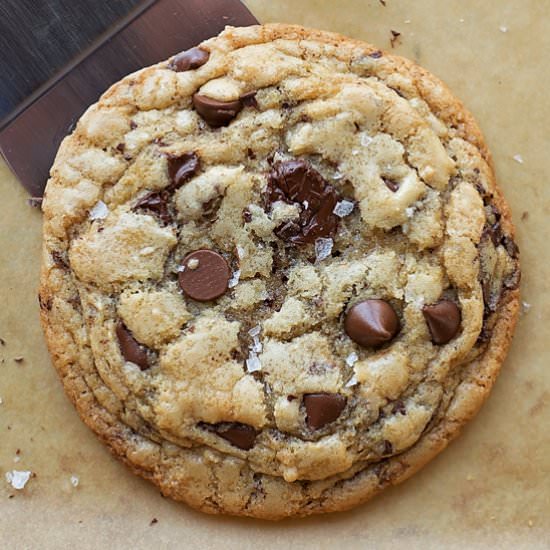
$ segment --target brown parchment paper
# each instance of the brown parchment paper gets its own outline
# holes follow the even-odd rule
[[[478,118],[494,155],[498,178],[513,209],[523,265],[522,299],[532,306],[520,320],[512,349],[488,403],[455,443],[414,478],[351,512],[277,523],[203,515],[161,497],[152,485],[135,477],[112,457],[80,420],[65,396],[47,355],[39,325],[36,293],[39,265],[41,213],[26,204],[27,197],[5,165],[0,164],[0,337],[5,341],[0,350],[0,549],[202,548],[550,548],[550,171],[548,167],[550,120],[550,0],[338,0],[248,0],[248,5],[260,20],[291,22],[337,31],[390,49],[390,29],[401,33],[393,50],[416,60],[445,80]],[[5,480],[6,471],[30,470],[36,474],[21,492],[14,490]],[[71,475],[80,479],[76,488],[70,484]]]

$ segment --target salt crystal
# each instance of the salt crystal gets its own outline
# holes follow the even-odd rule
[[[248,334],[252,337],[258,336],[259,335],[261,331],[261,326],[259,325],[254,326],[256,327],[251,328],[248,332]]]
[[[355,156],[359,155],[359,150],[355,149],[352,150],[352,155]]]
[[[335,180],[339,180],[343,178],[344,178],[344,174],[343,174],[339,172],[335,172],[332,177]]]
[[[315,248],[316,260],[319,262],[329,257],[331,254],[333,246],[333,240],[330,238],[319,238],[315,240]]]
[[[346,364],[351,367],[352,366],[357,362],[358,358],[358,356],[356,352],[352,352],[347,356],[346,360]]]
[[[181,272],[180,273],[185,271],[185,266],[183,265],[179,265],[177,268],[177,272]]]
[[[239,258],[240,259],[244,258],[246,253],[244,249],[242,247],[238,246],[237,247],[237,254]]]
[[[155,251],[155,249],[153,246],[150,246],[142,248],[139,254],[143,256],[149,255]]]
[[[256,336],[254,339],[254,340],[253,344],[250,349],[255,353],[261,353],[263,349],[263,345]]]
[[[16,455],[13,460],[16,463],[20,461],[21,459],[21,457],[17,455]]]
[[[72,486],[76,488],[79,484],[79,480],[78,476],[74,475],[73,474],[70,478],[70,482]]]
[[[523,301],[521,307],[521,313],[524,315],[528,313],[532,306],[530,303]]]
[[[373,138],[366,134],[362,134],[360,140],[361,145],[364,147],[368,147],[373,140]]]
[[[251,351],[248,358],[247,357],[246,363],[247,371],[251,373],[254,372],[261,370],[261,363],[257,355],[252,351]]]
[[[241,271],[240,270],[236,270],[231,277],[228,282],[228,287],[231,288],[235,287],[238,283],[240,278]]]
[[[406,216],[409,218],[412,218],[415,212],[415,208],[413,207],[409,207],[405,209]]]
[[[32,471],[21,471],[14,470],[6,472],[5,477],[7,482],[11,484],[12,487],[17,490],[22,490],[25,486],[29,480],[32,474]]]
[[[464,23],[465,19],[464,18],[460,18],[459,21],[460,23]]]
[[[358,384],[358,381],[355,375],[355,373],[350,380],[346,383],[345,387],[352,387]]]
[[[508,32],[508,28],[506,26],[502,25],[499,28],[499,29],[502,33],[506,33]]]
[[[410,21],[412,20],[408,19],[404,21],[405,24],[409,24],[412,22]]]
[[[514,159],[517,163],[522,164],[524,163],[523,157],[519,154],[515,154],[513,157],[513,161]]]
[[[355,206],[355,202],[344,200],[337,202],[334,209],[333,213],[339,217],[344,217],[350,214],[353,210]]]
[[[89,218],[92,220],[100,219],[104,219],[109,215],[109,210],[107,206],[104,202],[100,200],[93,207],[89,212]]]

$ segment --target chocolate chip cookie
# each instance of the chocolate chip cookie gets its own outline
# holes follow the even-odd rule
[[[43,326],[52,357],[67,392],[85,422],[135,472],[157,484],[166,495],[204,511],[274,519],[348,509],[411,475],[446,446],[480,407],[495,380],[511,339],[518,308],[519,264],[509,210],[495,182],[490,155],[473,118],[439,80],[412,62],[338,35],[284,24],[231,29],[171,59],[133,74],[111,87],[84,115],[59,150],[44,197],[44,242],[40,302]]]

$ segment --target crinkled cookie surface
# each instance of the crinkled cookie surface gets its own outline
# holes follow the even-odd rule
[[[67,391],[86,423],[136,472],[160,485],[163,493],[205,511],[273,518],[349,508],[411,475],[447,444],[482,404],[503,361],[515,323],[518,301],[519,268],[509,212],[495,184],[489,155],[475,122],[441,82],[411,62],[338,35],[283,24],[227,30],[196,48],[124,78],[87,111],[61,147],[51,172],[44,203],[44,251],[40,301],[43,325],[53,360]]]

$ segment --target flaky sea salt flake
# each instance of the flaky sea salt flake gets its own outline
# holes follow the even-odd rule
[[[258,336],[259,335],[261,331],[261,327],[260,325],[256,325],[256,326],[251,328],[248,332],[248,334],[252,337]]]
[[[256,372],[260,370],[261,370],[261,364],[260,360],[256,354],[252,351],[251,351],[248,358],[246,360],[246,364],[247,370],[249,373]]]
[[[25,486],[29,480],[32,474],[32,471],[23,471],[14,470],[6,472],[5,477],[7,482],[10,483],[13,488],[17,490],[22,490]]]
[[[519,154],[515,154],[513,157],[513,160],[520,164],[523,164],[524,162],[524,161],[523,157]]]
[[[316,260],[319,262],[329,257],[331,254],[334,242],[331,238],[319,238],[315,240],[315,248]]]
[[[89,212],[89,218],[92,220],[104,219],[109,215],[109,210],[107,206],[103,201],[99,200],[93,207]]]
[[[358,356],[356,352],[352,352],[347,356],[346,360],[346,364],[351,367],[357,362],[358,358]]]
[[[344,200],[337,202],[333,211],[335,215],[342,218],[351,214],[355,206],[355,202]]]
[[[236,270],[231,277],[228,282],[228,287],[231,288],[235,287],[238,283],[240,278],[241,271],[240,270]]]
[[[345,387],[352,387],[358,384],[358,381],[355,375],[355,373],[350,380],[346,383]]]

